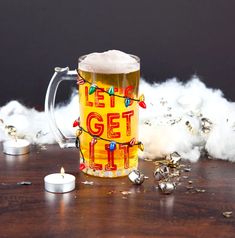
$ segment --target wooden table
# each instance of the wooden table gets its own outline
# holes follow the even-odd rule
[[[165,237],[169,238],[182,237],[207,237],[220,238],[235,237],[235,164],[223,161],[203,159],[196,163],[191,165],[191,172],[182,172],[180,176],[180,183],[172,195],[163,195],[157,188],[157,184],[152,175],[155,166],[153,162],[140,161],[139,167],[149,178],[140,186],[132,185],[128,178],[110,179],[104,179],[88,176],[78,171],[79,163],[77,149],[63,150],[56,146],[48,146],[46,150],[33,149],[29,155],[19,157],[7,156],[1,152],[0,159],[0,237],[100,237]],[[54,194],[45,191],[43,179],[45,175],[59,171],[62,165],[68,173],[76,175],[76,191],[64,194]],[[31,181],[32,185],[24,186],[15,184],[20,181]],[[226,218],[221,214],[225,211],[232,211],[234,216]],[[193,182],[193,189],[187,189],[189,179]],[[82,184],[85,181],[94,181],[93,185]],[[123,191],[129,191],[127,195],[123,195]]]

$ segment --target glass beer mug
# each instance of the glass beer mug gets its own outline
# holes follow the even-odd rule
[[[118,177],[127,175],[138,166],[138,149],[143,146],[141,142],[138,142],[138,111],[139,105],[145,108],[143,95],[139,99],[138,92],[140,73],[140,61],[138,57],[133,55],[129,55],[120,51],[112,50],[101,53],[94,53],[80,57],[78,64],[78,70],[71,71],[67,68],[55,68],[55,72],[48,86],[45,103],[45,108],[48,118],[50,127],[55,137],[61,148],[74,147],[75,143],[76,137],[70,138],[63,134],[56,124],[53,109],[54,111],[55,96],[59,83],[64,80],[77,80],[79,97],[80,117],[77,133],[78,144],[80,153],[80,164],[82,164],[82,171],[90,175],[102,177]]]

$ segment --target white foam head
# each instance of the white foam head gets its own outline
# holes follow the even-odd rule
[[[92,53],[87,55],[83,60],[79,62],[78,67],[80,70],[98,73],[103,73],[107,74],[109,73],[113,74],[124,73],[128,73],[136,71],[140,69],[140,65],[139,61],[137,57],[136,58],[130,55],[118,50],[111,50],[100,53]]]

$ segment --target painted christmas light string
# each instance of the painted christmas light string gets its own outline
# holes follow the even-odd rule
[[[124,96],[117,94],[114,93],[114,86],[111,86],[107,91],[102,88],[101,88],[95,84],[94,84],[87,80],[83,77],[81,75],[79,72],[80,71],[76,71],[78,72],[78,78],[77,83],[78,85],[82,85],[86,83],[90,84],[89,93],[90,96],[92,94],[98,89],[103,92],[109,95],[109,96],[113,96],[117,97],[122,98],[124,99],[124,103],[126,107],[130,106],[131,105],[131,101],[135,101],[138,102],[139,106],[145,109],[146,107],[145,98],[143,94],[137,99],[138,98],[133,98],[129,97],[126,95]]]
[[[97,140],[101,140],[106,141],[110,143],[109,149],[112,151],[115,150],[116,146],[116,144],[124,145],[135,146],[137,145],[140,150],[142,151],[144,150],[144,146],[142,142],[137,142],[136,138],[132,138],[130,141],[126,142],[120,142],[111,140],[98,136],[92,134],[86,130],[78,124],[77,123],[79,119],[77,120],[75,120],[73,124],[73,127],[79,127],[76,131],[76,147],[79,148],[80,140],[79,141],[79,136],[84,132],[88,134],[92,137],[91,142],[94,144],[98,143],[97,142]]]

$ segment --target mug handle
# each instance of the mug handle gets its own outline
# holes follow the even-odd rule
[[[77,71],[75,70],[69,70],[69,67],[61,68],[56,66],[55,71],[55,72],[51,79],[47,89],[45,101],[45,110],[46,114],[49,124],[49,126],[56,140],[61,148],[68,148],[75,147],[75,137],[68,137],[64,135],[58,127],[55,118],[54,112],[56,93],[59,85],[61,81],[68,80],[68,81],[77,80]]]

